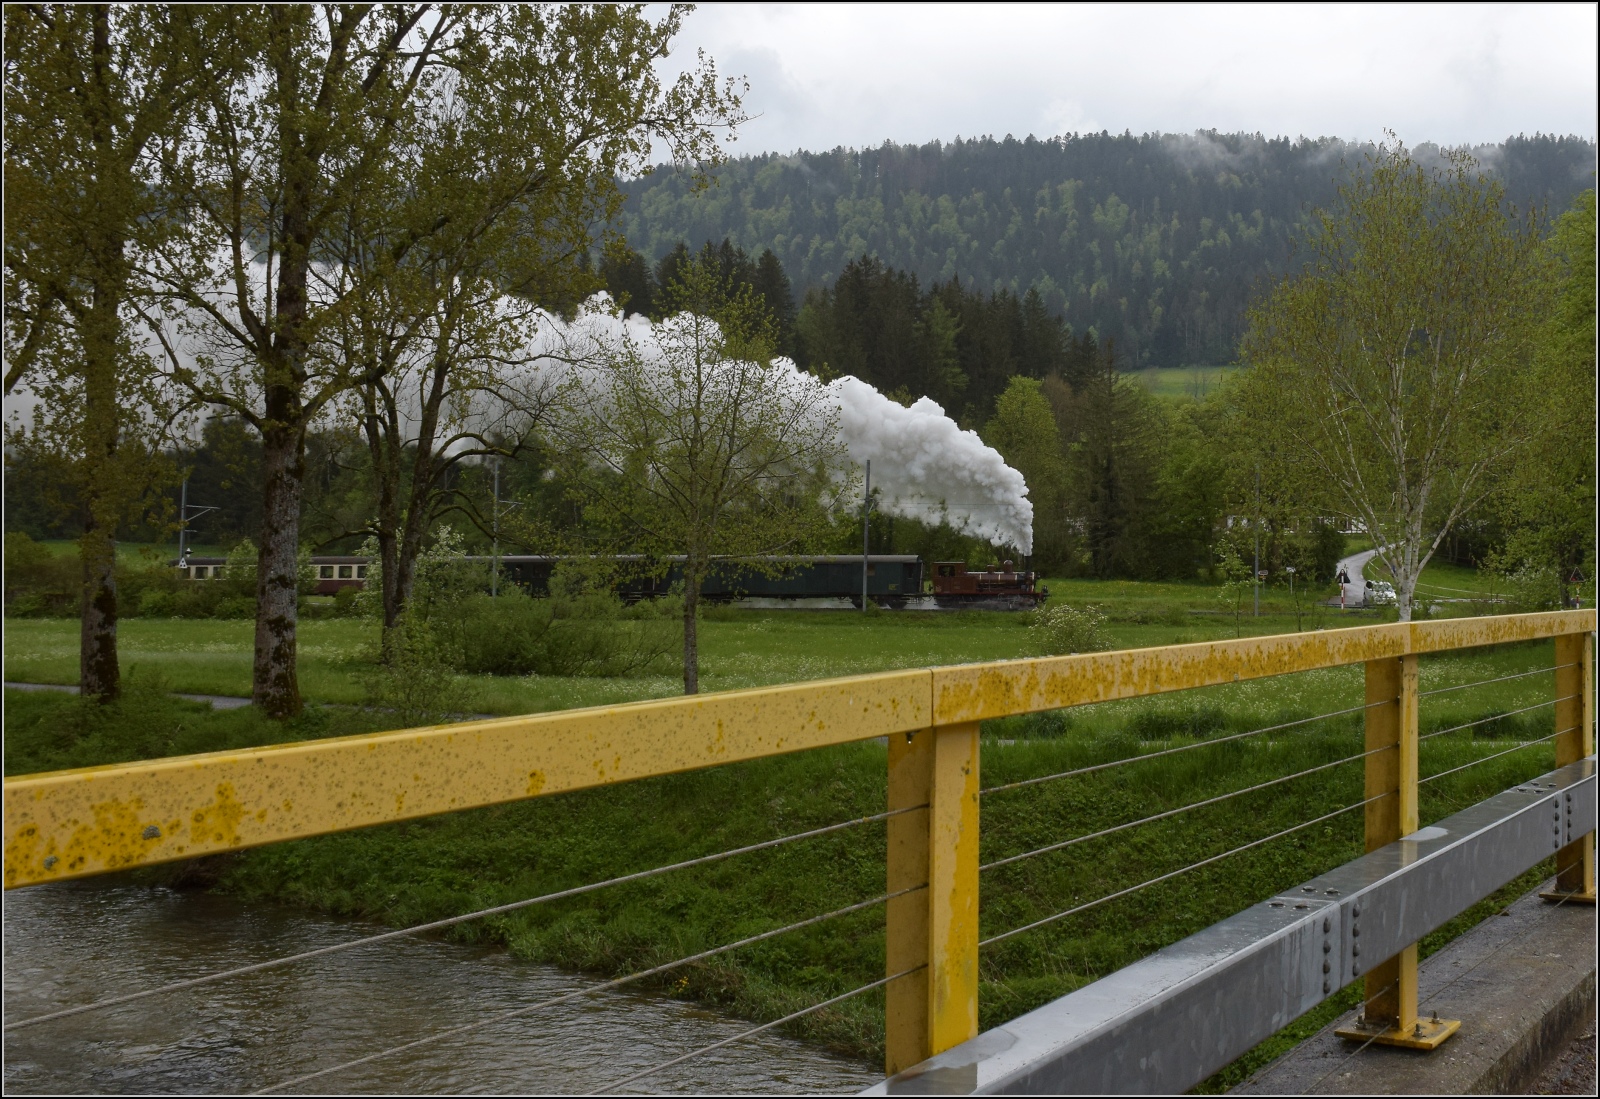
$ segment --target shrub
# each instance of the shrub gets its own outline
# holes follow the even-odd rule
[[[367,705],[392,715],[396,728],[438,724],[459,713],[465,707],[465,692],[453,671],[458,657],[427,621],[407,614],[384,637],[376,668],[365,677]]]
[[[538,600],[513,587],[496,597],[474,594],[445,609],[436,609],[433,619],[442,635],[449,638],[461,671],[495,675],[620,676],[639,673],[664,662],[675,649],[676,629],[668,599],[628,608],[609,591],[562,592],[555,584],[558,593]]]
[[[1223,711],[1215,707],[1207,706],[1191,709],[1170,709],[1153,707],[1139,711],[1128,721],[1128,730],[1141,741],[1165,740],[1181,737],[1201,739],[1221,731],[1227,727],[1227,720]]]
[[[1107,617],[1099,606],[1087,605],[1080,609],[1063,604],[1044,608],[1036,613],[1030,631],[1033,648],[1042,655],[1054,655],[1101,651],[1113,648],[1114,641],[1104,628]]]
[[[35,616],[72,616],[78,614],[81,588],[81,566],[76,554],[54,554],[51,549],[32,540],[26,533],[13,531],[5,533],[4,552],[4,596],[5,614],[16,617]]]
[[[168,591],[156,590],[146,590],[139,598],[137,606],[137,617],[171,617],[175,602],[174,594]]]
[[[1525,564],[1506,575],[1507,594],[1510,598],[1512,611],[1518,613],[1562,609],[1565,595],[1561,571],[1551,566],[1539,566]]]

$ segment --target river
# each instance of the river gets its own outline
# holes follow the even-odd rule
[[[5,1093],[233,1093],[250,1091],[594,983],[592,979],[512,959],[503,949],[401,939],[5,1033]],[[105,879],[11,891],[4,896],[5,1021],[368,935],[374,927],[197,892],[150,888]],[[591,996],[310,1081],[301,1090],[308,1093],[573,1093],[605,1089],[609,1082],[747,1029],[751,1024],[669,999],[618,991]],[[768,1032],[691,1060],[623,1089],[634,1093],[854,1093],[882,1078],[870,1067]]]

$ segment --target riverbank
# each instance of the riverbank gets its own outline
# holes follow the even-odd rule
[[[144,873],[141,879],[203,886],[246,901],[270,901],[403,927],[878,812],[884,808],[885,748],[869,742],[291,843]],[[884,825],[877,824],[463,926],[451,936],[462,942],[505,945],[515,957],[603,975],[622,974],[872,897],[883,891]],[[1360,816],[1353,812],[984,951],[981,1025],[994,1026],[1238,910],[1244,898],[1264,896],[1360,854]],[[1352,755],[1361,749],[1358,715],[1347,716],[991,797],[985,800],[982,858],[985,862]],[[984,875],[982,933],[987,936],[1137,883],[1360,799],[1361,767],[1357,762]],[[988,724],[981,763],[986,787],[1355,706],[1361,699],[1360,669],[1355,667]],[[272,724],[246,709],[220,713],[137,686],[126,702],[102,711],[65,696],[7,692],[6,774],[347,734],[384,725],[380,713],[317,707],[296,722]],[[882,976],[882,909],[872,908],[675,972],[654,988],[752,1019],[771,1019]],[[1436,818],[1549,768],[1550,746],[1539,744],[1424,787],[1423,818]],[[1425,731],[1508,712],[1550,697],[1548,673],[1426,699]],[[802,1020],[792,1033],[860,1058],[881,1056],[882,998],[869,994]],[[1480,759],[1544,732],[1536,711],[1432,739],[1424,746],[1424,775]],[[1424,690],[1550,665],[1547,643],[1425,661]]]

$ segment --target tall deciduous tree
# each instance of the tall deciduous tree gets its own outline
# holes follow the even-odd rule
[[[567,5],[464,6],[419,4],[294,6],[231,9],[259,60],[255,68],[212,99],[195,140],[194,176],[168,181],[190,198],[191,233],[184,248],[168,251],[158,271],[172,296],[196,317],[205,351],[197,367],[176,370],[200,399],[246,419],[263,437],[264,499],[252,694],[257,706],[274,715],[293,715],[301,706],[296,674],[296,558],[308,431],[371,367],[337,353],[342,319],[403,268],[468,248],[513,213],[533,208],[551,219],[539,236],[586,241],[591,204],[546,198],[610,186],[613,172],[640,166],[653,139],[663,139],[679,157],[702,160],[715,152],[712,128],[737,116],[737,100],[706,61],[668,87],[653,72],[685,16],[678,6],[654,23],[637,8]],[[340,246],[353,226],[380,244],[359,271],[340,264]],[[431,141],[455,155],[429,155]]]
[[[131,506],[141,500],[156,466],[162,404],[134,314],[147,288],[135,273],[136,257],[156,246],[173,224],[158,187],[158,163],[172,155],[194,102],[227,76],[231,53],[213,12],[185,6],[57,5],[5,6],[5,174],[6,392],[29,391],[37,401],[32,424],[11,435],[13,447],[53,449],[70,466],[81,512],[82,607],[80,641],[80,687],[84,696],[108,701],[119,694],[114,535]]]
[[[1301,270],[1285,278],[1254,306],[1243,351],[1252,368],[1238,390],[1243,429],[1260,456],[1264,476],[1291,486],[1320,512],[1355,516],[1365,524],[1395,579],[1400,618],[1410,620],[1417,577],[1454,522],[1490,493],[1533,429],[1530,370],[1542,285],[1536,217],[1508,212],[1503,187],[1463,152],[1446,152],[1438,169],[1418,164],[1399,143],[1379,150],[1363,170],[1340,188],[1338,203],[1315,219],[1305,242],[1310,259]]]
[[[1505,565],[1557,570],[1561,586],[1570,583],[1575,572],[1585,573],[1591,585],[1595,577],[1596,325],[1596,194],[1591,190],[1580,196],[1574,207],[1558,220],[1546,244],[1552,262],[1549,305],[1538,331],[1533,367],[1535,405],[1534,434],[1492,505],[1509,528],[1502,556]]]
[[[982,432],[983,440],[1000,452],[1006,463],[1023,474],[1034,509],[1034,557],[1040,567],[1056,567],[1065,560],[1069,535],[1065,506],[1066,472],[1058,428],[1053,411],[1039,380],[1014,376],[997,401],[995,413]]]
[[[610,528],[636,550],[655,555],[684,555],[684,693],[699,691],[697,615],[701,587],[715,559],[794,552],[808,536],[826,529],[820,498],[836,484],[845,462],[834,400],[818,379],[773,356],[774,332],[769,311],[748,287],[730,297],[727,285],[708,264],[690,262],[665,292],[676,309],[655,326],[649,344],[625,336],[584,353],[593,366],[566,389],[554,436],[587,500],[586,513],[598,528]]]

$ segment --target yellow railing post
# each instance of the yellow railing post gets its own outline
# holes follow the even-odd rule
[[[889,809],[929,806],[889,820],[887,887],[891,893],[925,883],[928,888],[888,902],[886,966],[888,976],[925,964],[926,969],[889,984],[886,995],[886,1071],[891,1075],[977,1035],[978,1029],[978,725],[975,721],[889,737]]]
[[[1556,663],[1555,682],[1555,762],[1558,767],[1578,761],[1594,752],[1594,722],[1593,635],[1588,632],[1558,636],[1555,640]],[[1557,877],[1553,889],[1540,894],[1549,901],[1595,903],[1595,833],[1591,832],[1561,849],[1556,854]]]
[[[1369,799],[1365,807],[1365,850],[1372,852],[1416,831],[1419,826],[1418,799],[1418,657],[1408,655],[1366,662],[1365,751],[1365,798]],[[1353,954],[1364,975],[1364,1011],[1356,1026],[1337,1031],[1339,1037],[1426,1050],[1437,1048],[1461,1026],[1458,1020],[1419,1020],[1417,1009],[1417,946],[1412,944],[1393,957],[1369,967],[1359,955],[1359,915],[1352,920]]]
[[[928,1022],[928,984],[925,973],[920,971],[890,983],[886,989],[886,1075],[892,1075],[931,1056]],[[890,734],[888,756],[888,808],[892,811],[930,804],[934,737],[932,731]],[[929,810],[918,809],[890,818],[887,824],[887,891],[891,894],[928,883]],[[928,961],[928,895],[921,891],[889,900],[886,913],[886,977],[912,969]]]

